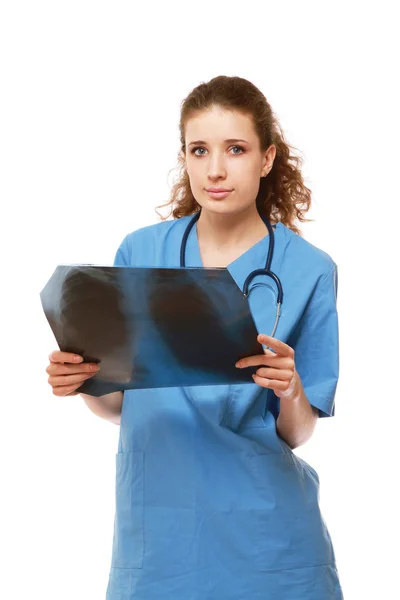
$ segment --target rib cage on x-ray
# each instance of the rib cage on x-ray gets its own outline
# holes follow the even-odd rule
[[[100,362],[100,372],[84,382],[78,391],[97,396],[117,390],[177,386],[205,385],[253,382],[251,375],[258,367],[237,370],[234,365],[242,357],[262,353],[262,347],[257,341],[257,331],[248,302],[226,268],[185,268],[106,267],[90,265],[59,265],[40,294],[44,311],[61,350],[81,354],[86,362]]]

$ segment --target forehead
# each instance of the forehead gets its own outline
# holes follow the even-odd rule
[[[185,137],[187,142],[199,139],[210,142],[217,142],[229,138],[243,138],[252,142],[256,136],[250,116],[241,113],[237,111],[230,111],[218,107],[214,107],[195,114],[188,119],[185,129]]]

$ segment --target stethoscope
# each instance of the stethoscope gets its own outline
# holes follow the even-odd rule
[[[281,282],[277,275],[272,272],[270,268],[272,261],[274,249],[274,231],[268,219],[263,214],[259,213],[269,232],[269,248],[265,268],[252,271],[247,277],[244,283],[243,290],[243,295],[246,299],[249,295],[249,285],[251,281],[255,276],[263,274],[266,275],[274,280],[278,290],[277,301],[277,307],[274,327],[270,337],[274,336],[278,323],[281,312],[281,306],[283,302],[283,291]],[[201,215],[201,209],[193,217],[188,224],[182,238],[180,253],[180,266],[185,268],[185,256],[187,239],[192,228]]]

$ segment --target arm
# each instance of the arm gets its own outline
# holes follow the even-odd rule
[[[292,450],[306,443],[311,437],[314,431],[319,416],[318,409],[310,404],[305,394],[300,378],[296,372],[295,376],[298,377],[297,395],[293,398],[284,397],[280,398],[280,411],[276,423],[277,434],[289,445]]]
[[[335,263],[328,274],[320,278],[296,329],[287,344],[270,336],[259,334],[258,341],[274,351],[264,349],[266,356],[255,356],[242,359],[235,365],[241,368],[245,366],[260,366],[253,378],[256,383],[263,387],[272,388],[280,403],[279,413],[276,420],[277,434],[293,449],[303,444],[311,437],[315,427],[317,418],[330,416],[334,416],[334,402],[339,370],[339,352],[338,319],[336,306],[337,288],[337,269]]]
[[[119,426],[122,407],[123,397],[123,391],[118,391],[98,397],[97,397],[86,394],[80,394],[88,408],[97,416],[101,418],[109,421]]]
[[[312,435],[318,418],[334,416],[335,408],[335,394],[339,373],[339,348],[338,317],[336,304],[338,283],[337,267],[334,263],[328,274],[319,281],[307,310],[289,342],[295,351],[295,379],[297,383],[292,399],[284,396],[280,398],[280,412],[276,421],[278,433],[288,444],[293,449],[305,443]]]
[[[82,393],[80,395],[90,410],[97,416],[119,426],[123,399],[123,391],[118,391],[98,397]],[[131,261],[130,256],[131,252],[130,247],[130,240],[131,236],[127,234],[118,248],[115,256],[113,266],[127,266],[131,265]]]

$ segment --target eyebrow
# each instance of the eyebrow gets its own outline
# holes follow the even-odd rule
[[[244,142],[248,144],[248,143],[250,143],[243,139],[239,139],[231,138],[232,139],[228,139],[224,140],[225,143]],[[196,140],[198,141],[193,141],[188,144],[188,146],[190,146],[196,144],[204,144],[208,143],[202,140]]]

